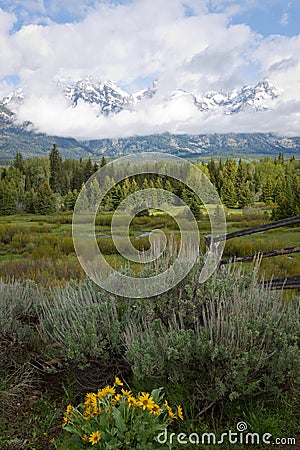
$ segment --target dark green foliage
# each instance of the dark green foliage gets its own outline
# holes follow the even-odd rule
[[[23,173],[25,172],[25,168],[24,161],[22,154],[19,152],[18,151],[14,159],[12,165]]]
[[[9,182],[4,179],[5,180],[0,180],[0,215],[9,215],[17,213],[18,193],[14,182]]]
[[[49,155],[50,165],[50,176],[49,183],[51,188],[53,192],[61,192],[61,185],[62,179],[61,181],[62,171],[62,158],[55,144],[54,144],[52,149]]]
[[[275,198],[275,180],[269,175],[266,180],[262,187],[262,192],[259,200],[267,204],[271,204],[274,202]]]
[[[249,182],[246,182],[246,183],[242,185],[238,191],[238,195],[237,195],[239,207],[242,208],[243,208],[246,206],[253,205],[254,203],[254,194],[250,187],[250,186]]]
[[[86,181],[93,175],[94,171],[94,166],[91,161],[90,157],[89,157],[86,162],[84,166],[84,178]]]
[[[103,155],[101,159],[100,168],[104,167],[107,163],[107,162],[104,155]]]
[[[273,218],[281,218],[291,216],[299,213],[300,183],[300,162],[293,158],[284,162],[283,155],[273,160],[266,158],[258,162],[245,162],[241,159],[237,162],[231,157],[224,162],[211,160],[207,163],[198,164],[199,168],[208,175],[220,195],[222,202],[229,208],[242,208],[253,204],[258,200],[273,207]],[[33,204],[40,186],[47,180],[54,193],[60,193],[62,197],[58,202],[63,210],[73,210],[76,199],[86,181],[98,168],[98,164],[93,164],[91,158],[77,160],[67,159],[63,161],[57,147],[54,144],[48,159],[37,158],[23,159],[22,155],[18,152],[10,167],[0,169],[0,180],[10,183],[7,195],[3,197],[2,214],[10,214],[16,212],[34,212]],[[154,173],[143,174],[143,169],[139,175],[127,178],[116,185],[114,180],[118,175],[117,169],[111,164],[103,186],[92,185],[87,194],[87,199],[92,210],[98,204],[97,200],[108,185],[112,186],[100,205],[100,211],[114,211],[126,197],[140,189],[145,190],[150,188],[163,189],[173,193],[188,204],[197,217],[197,221],[202,218],[201,202],[194,192],[181,182],[168,176],[159,176]],[[166,202],[167,196],[162,193],[150,194],[146,192],[143,198],[146,208],[152,201],[152,207],[160,208]],[[103,155],[99,167],[104,167],[107,162]],[[17,196],[10,194],[16,190]],[[15,206],[13,197],[17,199]],[[174,205],[179,203],[174,200]]]
[[[34,206],[35,212],[43,215],[48,214],[50,214],[56,211],[56,201],[55,196],[52,191],[48,182],[49,181],[46,181],[40,185],[37,192],[35,197]]]
[[[229,178],[230,179],[223,180],[222,184],[221,193],[221,199],[225,206],[229,207],[230,208],[235,208],[237,205],[237,193],[234,184],[234,182]]]
[[[78,193],[76,189],[74,189],[73,192],[69,191],[68,192],[65,196],[64,199],[64,209],[70,211],[74,210],[74,208],[78,195]]]

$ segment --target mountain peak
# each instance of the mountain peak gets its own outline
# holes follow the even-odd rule
[[[13,90],[3,98],[1,103],[5,106],[12,110],[13,110],[21,104],[23,103],[24,99],[24,93],[22,89],[23,88],[17,88]]]
[[[98,105],[100,114],[108,115],[112,113],[115,114],[134,105],[135,101],[132,95],[123,90],[112,81],[99,81],[90,76],[86,76],[86,77],[72,85],[68,85],[64,86],[63,90],[66,97],[70,102],[73,107],[75,107],[81,102],[88,103],[94,105]]]
[[[71,107],[75,108],[81,104],[85,103],[91,105],[94,109],[97,116],[102,115],[109,116],[119,113],[124,110],[135,110],[138,105],[142,100],[149,101],[156,96],[159,91],[157,79],[147,88],[132,94],[125,91],[114,82],[110,80],[106,81],[95,80],[92,76],[88,75],[72,84],[59,81],[58,86],[69,103]],[[278,95],[276,88],[270,83],[268,79],[264,79],[256,84],[219,92],[211,90],[204,92],[192,92],[182,89],[178,89],[170,93],[167,97],[160,99],[160,101],[167,102],[173,102],[184,96],[191,99],[197,109],[203,112],[220,112],[227,115],[236,114],[244,110],[261,111],[266,110],[272,107]],[[24,94],[20,88],[13,91],[2,100],[2,104],[14,112],[24,100]]]

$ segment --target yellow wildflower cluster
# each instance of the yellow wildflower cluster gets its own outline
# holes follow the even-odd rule
[[[80,429],[81,439],[88,445],[96,445],[100,440],[104,442],[105,430],[97,429],[101,422],[98,421],[97,416],[104,414],[110,422],[111,420],[111,414],[114,408],[121,408],[125,418],[132,414],[135,415],[134,410],[138,409],[157,417],[160,416],[166,423],[170,423],[175,419],[179,419],[183,420],[183,414],[181,406],[177,406],[177,410],[175,413],[166,401],[160,405],[161,397],[153,391],[155,399],[147,392],[142,392],[135,397],[131,390],[123,389],[124,383],[116,376],[113,386],[108,385],[96,393],[90,392],[86,394],[84,402],[77,408],[69,404],[64,414],[62,428],[67,426],[67,431],[74,429]]]

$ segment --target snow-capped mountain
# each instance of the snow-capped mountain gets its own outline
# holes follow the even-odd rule
[[[158,81],[154,81],[151,86],[143,90],[133,93],[129,93],[122,89],[111,81],[98,81],[89,76],[72,84],[58,83],[58,89],[65,97],[69,102],[70,107],[76,108],[81,103],[85,103],[92,106],[97,116],[102,115],[108,116],[116,114],[124,110],[136,110],[142,102],[151,102],[160,93]],[[178,89],[165,96],[159,96],[159,102],[167,103],[175,101],[183,97],[185,97],[192,101],[198,110],[204,112],[220,112],[224,114],[236,114],[244,110],[262,111],[272,108],[277,97],[278,93],[276,89],[267,79],[254,85],[248,85],[241,88],[218,92],[214,91],[198,92],[190,92],[182,89]],[[24,95],[21,88],[13,91],[2,100],[2,104],[7,108],[15,112],[17,108],[24,100]]]
[[[270,84],[268,80],[264,80],[253,86],[245,86],[240,89],[218,92],[214,91],[200,92],[189,92],[182,89],[179,89],[164,97],[162,102],[171,102],[183,96],[190,97],[199,111],[220,111],[226,114],[234,114],[246,109],[257,111],[269,109],[274,101],[278,96],[276,88]],[[65,96],[73,107],[76,107],[80,101],[96,106],[99,113],[106,115],[115,114],[123,110],[132,110],[136,108],[142,100],[150,100],[154,98],[159,91],[158,83],[155,80],[150,87],[132,94],[123,90],[114,83],[110,81],[106,82],[98,82],[90,77],[86,77],[73,85],[67,85],[62,88]]]
[[[149,99],[151,99],[157,93],[158,89],[158,84],[157,80],[154,80],[152,84],[147,88],[134,93],[133,96],[136,100],[136,102],[138,102],[144,98]]]
[[[3,102],[0,102],[0,119],[2,123],[10,122],[12,120],[15,115],[12,111],[5,106]]]
[[[274,101],[278,96],[276,88],[270,84],[268,80],[264,80],[253,86],[245,86],[240,89],[233,89],[229,91],[215,92],[217,91],[208,91],[204,93],[191,93],[181,90],[177,90],[172,94],[173,98],[183,95],[191,96],[198,110],[203,111],[216,111],[220,110],[225,114],[234,114],[246,109],[251,109],[255,111],[260,111],[270,109]]]
[[[24,94],[22,88],[17,88],[12,91],[6,96],[3,98],[1,103],[5,106],[12,110],[17,106],[23,103],[24,99]]]
[[[134,96],[126,92],[119,87],[112,81],[101,82],[95,80],[91,77],[88,76],[72,85],[63,85],[61,84],[64,95],[70,102],[72,107],[76,107],[81,102],[88,103],[94,106],[97,105],[99,112],[105,115],[115,114],[125,109],[132,109],[136,103]]]

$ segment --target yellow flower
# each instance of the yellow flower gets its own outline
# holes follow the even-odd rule
[[[89,393],[87,394],[86,395],[86,399],[84,403],[85,406],[91,406],[94,401],[95,403],[96,398],[96,394],[94,393]]]
[[[129,407],[132,406],[137,406],[138,402],[137,401],[133,396],[129,396],[126,401]]]
[[[70,403],[67,407],[67,408],[65,412],[66,416],[67,415],[72,411],[72,406]]]
[[[112,403],[115,405],[116,404],[121,400],[122,396],[121,394],[117,394],[117,396],[116,394]]]
[[[107,386],[105,389],[106,391],[107,396],[108,394],[115,395],[116,391],[114,387]]]
[[[85,412],[83,417],[85,421],[86,420],[90,420],[89,419],[92,413],[91,408],[92,407],[88,407]]]
[[[97,408],[98,406],[98,399],[96,395],[91,399],[91,405],[93,408]]]
[[[178,417],[182,420],[184,420],[183,413],[182,409],[180,405],[178,405],[177,408],[177,413]]]
[[[92,432],[89,438],[89,442],[93,445],[97,444],[101,438],[101,435],[99,431],[95,431],[97,432]]]
[[[88,439],[88,435],[84,434],[84,436],[82,438],[83,441],[87,441]]]
[[[101,411],[101,409],[97,407],[94,407],[92,414],[94,416],[99,415]]]
[[[166,402],[165,400],[164,405],[168,412],[169,417],[172,419],[176,419],[176,415],[173,412],[171,407],[169,406],[167,400]]]
[[[100,399],[106,397],[107,393],[106,388],[102,388],[104,389],[98,390],[97,394],[97,398]]]
[[[124,385],[122,381],[117,377],[115,377],[115,383],[114,384],[119,386],[123,386]]]
[[[128,390],[126,390],[122,388],[121,391],[124,397],[125,396],[130,397],[132,394],[132,392]]]
[[[142,395],[139,396],[138,406],[142,407],[144,411],[147,408],[149,408],[154,405],[154,402],[152,398],[149,393],[142,392]]]
[[[68,422],[68,418],[66,416],[63,418],[63,422],[62,427],[65,427],[66,426]]]
[[[160,405],[154,404],[152,407],[148,408],[151,414],[158,415],[160,414],[162,410],[159,406]]]
[[[52,438],[52,440],[51,438],[49,442],[52,444],[56,443],[55,442],[55,438]]]

